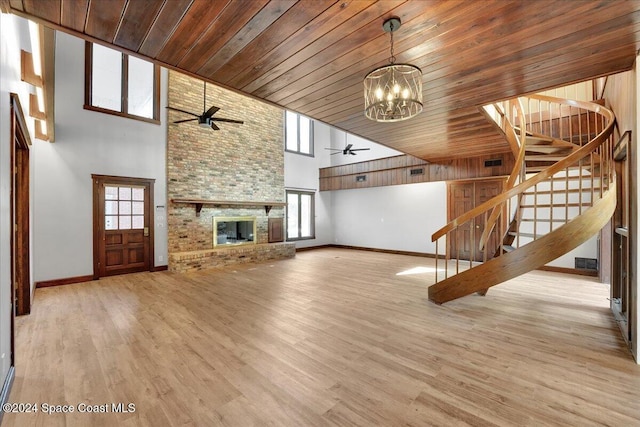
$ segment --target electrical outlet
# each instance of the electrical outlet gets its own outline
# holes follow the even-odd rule
[[[164,261],[164,259],[163,255],[159,255],[158,259],[160,262]]]

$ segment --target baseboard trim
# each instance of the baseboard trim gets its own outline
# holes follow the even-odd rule
[[[168,265],[163,265],[165,266],[154,266],[152,270],[150,271],[154,272],[167,271],[168,269]]]
[[[11,390],[15,377],[15,367],[11,366],[9,370],[1,391],[0,394],[0,405],[4,406],[5,403],[8,403],[8,401]],[[4,416],[4,411],[0,411],[0,425]]]
[[[314,250],[318,249],[329,248],[333,246],[334,245],[327,244],[322,245],[312,246],[308,247],[296,248],[296,252],[300,252]]]
[[[65,278],[43,281],[36,282],[36,288],[41,288],[57,286],[78,283],[90,281],[94,280],[94,275],[86,275],[84,276],[80,276]]]
[[[336,248],[357,250],[366,251],[385,253],[392,254],[412,256],[421,257],[431,258],[435,258],[435,255],[433,254],[419,252],[396,250],[363,247],[347,245],[332,244],[326,246]]]
[[[593,277],[598,277],[598,271],[578,269],[561,267],[549,266],[543,266],[537,269],[539,270],[559,273],[579,275]]]

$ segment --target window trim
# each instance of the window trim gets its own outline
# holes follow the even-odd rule
[[[128,118],[155,124],[160,124],[160,68],[157,64],[153,64],[154,68],[153,99],[154,97],[153,118],[149,118],[127,113],[128,101],[128,57],[131,56],[122,52],[121,72],[122,70],[121,103],[122,111],[112,110],[92,105],[92,62],[93,42],[85,41],[85,95],[83,109]]]
[[[297,212],[298,222],[298,234],[301,235],[301,230],[302,204],[300,203],[301,199],[300,195],[311,195],[310,217],[311,221],[310,228],[310,236],[289,238],[289,228],[287,222],[285,232],[286,241],[295,241],[312,240],[316,238],[315,231],[315,199],[316,191],[286,190],[285,200],[287,200],[285,217],[288,221],[289,215],[289,203],[288,205],[289,194],[296,194],[298,197],[298,208]]]
[[[300,118],[302,115],[293,111],[285,110],[284,113],[284,121],[285,139],[284,141],[285,151],[288,152],[305,156],[310,157],[315,157],[314,152],[314,120],[306,116],[304,116],[309,122],[309,144],[310,148],[309,153],[305,153],[300,151]],[[286,118],[287,112],[296,115],[296,124],[297,122],[296,131],[297,132],[296,139],[296,150],[292,150],[287,147],[287,139],[288,131],[287,122]]]

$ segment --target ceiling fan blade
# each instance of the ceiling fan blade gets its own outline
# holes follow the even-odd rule
[[[203,115],[205,117],[210,117],[217,112],[220,108],[215,106],[213,106],[207,110]]]
[[[173,123],[175,124],[187,122],[192,121],[197,121],[198,119],[199,118],[195,118],[191,119],[187,119],[175,121]]]
[[[337,152],[336,152],[329,154],[332,155],[341,154],[341,151]]]
[[[170,110],[176,111],[191,115],[197,117],[199,117],[199,115],[194,113],[190,112],[184,110],[169,106],[165,107]]]
[[[356,153],[354,153],[351,149],[349,152],[350,155],[356,155]]]
[[[332,148],[324,148],[327,150],[339,151],[343,151],[342,149]]]
[[[348,151],[363,151],[370,150],[370,148],[362,148],[360,149],[352,149]]]
[[[348,144],[344,149],[344,151],[349,151],[353,145],[354,144]]]
[[[214,124],[216,123],[211,122],[210,125],[213,130],[220,130],[220,128],[219,127]]]
[[[244,122],[242,121],[224,118],[211,117],[211,120],[214,121],[224,122],[231,123],[243,124]]]

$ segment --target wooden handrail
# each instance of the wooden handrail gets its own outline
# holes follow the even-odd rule
[[[584,102],[540,95],[532,95],[530,98],[567,105],[591,111],[603,115],[607,120],[607,125],[596,137],[563,159],[516,186],[485,202],[453,220],[432,235],[432,241],[435,241],[442,237],[459,226],[487,211],[505,202],[509,199],[520,194],[539,183],[548,179],[557,173],[576,163],[591,153],[609,137],[614,127],[614,115],[610,110],[602,106]],[[520,132],[525,133],[522,127]]]

